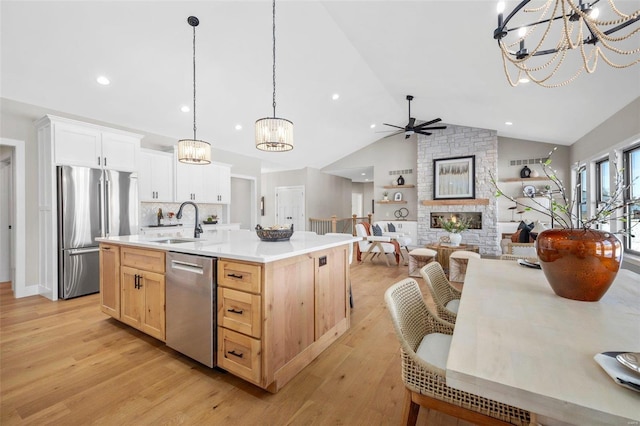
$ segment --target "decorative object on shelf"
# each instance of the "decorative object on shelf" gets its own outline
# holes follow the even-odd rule
[[[397,184],[400,186],[403,186],[405,184],[405,180],[402,176],[401,174],[397,180]]]
[[[539,172],[535,169],[531,171],[530,176],[532,178],[538,178],[539,176]]]
[[[449,239],[452,246],[459,246],[462,239],[461,233],[469,228],[469,221],[465,218],[459,219],[455,216],[453,216],[449,219],[444,220],[440,219],[439,221],[441,228],[448,232],[449,232]]]
[[[394,214],[395,217],[400,220],[406,220],[406,216],[407,218],[409,213],[408,209],[403,207],[395,211]]]
[[[529,178],[531,175],[531,170],[526,165],[521,169],[520,173],[520,177],[523,178]]]
[[[402,193],[400,192],[396,192],[394,195],[394,201],[402,201]]]
[[[507,17],[503,19],[505,1],[498,2],[498,25],[493,34],[501,50],[505,74],[511,87],[530,80],[544,87],[560,87],[572,82],[584,71],[592,74],[596,69],[597,61],[600,56],[612,68],[627,68],[640,62],[638,43],[624,41],[640,33],[634,26],[640,19],[640,10],[624,11],[616,7],[613,0],[599,3],[598,7],[608,2],[609,7],[601,10],[593,5],[599,1],[589,3],[581,0],[576,4],[574,0],[548,0],[540,7],[524,8],[530,0],[524,0],[514,7]],[[577,58],[567,58],[567,54],[582,57],[581,64],[576,71],[563,69],[561,65],[579,63]],[[517,75],[513,79],[509,72],[509,63],[517,69]],[[528,17],[537,12],[539,16],[531,22]]]
[[[532,185],[525,185],[523,188],[523,195],[527,196],[528,197],[534,197],[536,193],[536,188]]]
[[[579,184],[575,189],[576,193],[570,202],[566,189],[550,167],[553,150],[546,161],[541,163],[543,172],[552,183],[547,190],[547,194],[558,193],[562,202],[558,203],[551,195],[538,199],[547,201],[547,206],[543,206],[536,198],[526,198],[528,205],[507,195],[498,188],[494,177],[490,171],[491,182],[496,190],[496,196],[502,196],[529,210],[537,211],[551,218],[561,229],[549,229],[538,233],[536,241],[536,249],[542,269],[553,291],[559,296],[571,299],[585,301],[597,301],[603,296],[615,278],[621,263],[623,250],[620,241],[613,233],[591,229],[594,225],[624,218],[615,216],[620,212],[624,213],[626,209],[640,205],[639,199],[625,200],[624,196],[630,185],[625,185],[623,173],[614,160],[615,180],[609,199],[600,205],[593,216],[577,215],[574,205],[581,190]],[[630,234],[633,224],[629,224],[626,220],[620,220],[624,227],[619,233]]]
[[[383,201],[388,201],[388,193],[389,192],[385,191],[383,193]]]
[[[178,159],[181,163],[200,165],[211,164],[211,148],[209,143],[198,139],[196,133],[196,68],[196,36],[195,27],[199,25],[198,17],[193,16],[189,16],[187,22],[193,29],[193,139],[183,139],[178,141]]]
[[[273,20],[272,29],[273,51],[273,66],[272,70],[273,92],[272,102],[273,112],[273,117],[267,117],[257,120],[255,124],[255,140],[256,148],[263,151],[274,152],[282,152],[292,150],[294,146],[293,135],[293,122],[283,118],[276,117],[276,54],[275,33],[276,31],[275,18],[276,9],[275,4],[275,0],[272,1],[272,16]]]
[[[294,231],[294,227],[292,223],[290,227],[281,225],[275,225],[268,228],[264,228],[260,225],[257,225],[255,228],[257,235],[261,241],[267,241],[271,242],[282,241],[288,241],[292,235]]]
[[[434,200],[447,199],[471,199],[475,198],[475,156],[466,156],[453,158],[437,159],[433,159],[434,181]]]
[[[513,206],[508,208],[510,211],[511,209],[511,222],[515,222],[514,216],[515,210],[516,210],[518,206],[516,205]]]

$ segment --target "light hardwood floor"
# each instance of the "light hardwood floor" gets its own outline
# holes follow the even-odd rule
[[[275,395],[271,394],[217,369],[209,369],[168,348],[162,343],[112,319],[100,311],[98,294],[65,301],[52,302],[39,296],[14,300],[9,282],[0,284],[0,421],[1,425],[141,425],[397,425],[400,421],[404,392],[400,376],[399,345],[383,301],[384,291],[392,284],[408,276],[406,266],[387,266],[381,261],[351,265],[352,283],[355,306],[351,312],[351,329]],[[467,426],[471,424],[421,408],[417,424]]]

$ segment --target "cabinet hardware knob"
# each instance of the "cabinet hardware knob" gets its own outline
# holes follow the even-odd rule
[[[234,356],[241,358],[243,358],[243,353],[238,353],[234,351],[236,350],[230,350],[232,351],[228,351],[227,353]]]
[[[239,275],[231,273],[232,274],[227,274],[227,276],[232,278],[241,279],[243,278],[243,275]]]
[[[228,309],[227,312],[238,314],[243,314],[243,310],[237,310],[234,308],[230,308],[232,309]]]

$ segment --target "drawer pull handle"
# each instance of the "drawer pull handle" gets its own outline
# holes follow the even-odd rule
[[[243,310],[237,310],[234,308],[230,308],[232,309],[228,309],[227,312],[238,314],[243,314]]]
[[[227,276],[233,278],[242,279],[243,277],[243,275],[239,275],[232,273],[231,274],[227,274]]]
[[[243,353],[238,353],[234,351],[236,350],[232,350],[227,352],[228,354],[233,355],[240,358],[243,358]]]

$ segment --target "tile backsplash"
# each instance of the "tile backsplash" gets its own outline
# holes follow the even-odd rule
[[[158,209],[162,209],[165,221],[165,223],[169,223],[168,212],[177,213],[181,203],[159,203],[141,202],[139,212],[139,226],[144,227],[157,224],[157,217]],[[197,203],[199,211],[199,216],[200,222],[211,215],[217,215],[219,223],[227,223],[226,218],[222,217],[225,209],[223,205],[215,204],[204,204]],[[181,223],[187,225],[192,225],[195,221],[195,209],[191,206],[184,206],[182,219],[178,220],[174,216],[173,220],[177,223]]]

